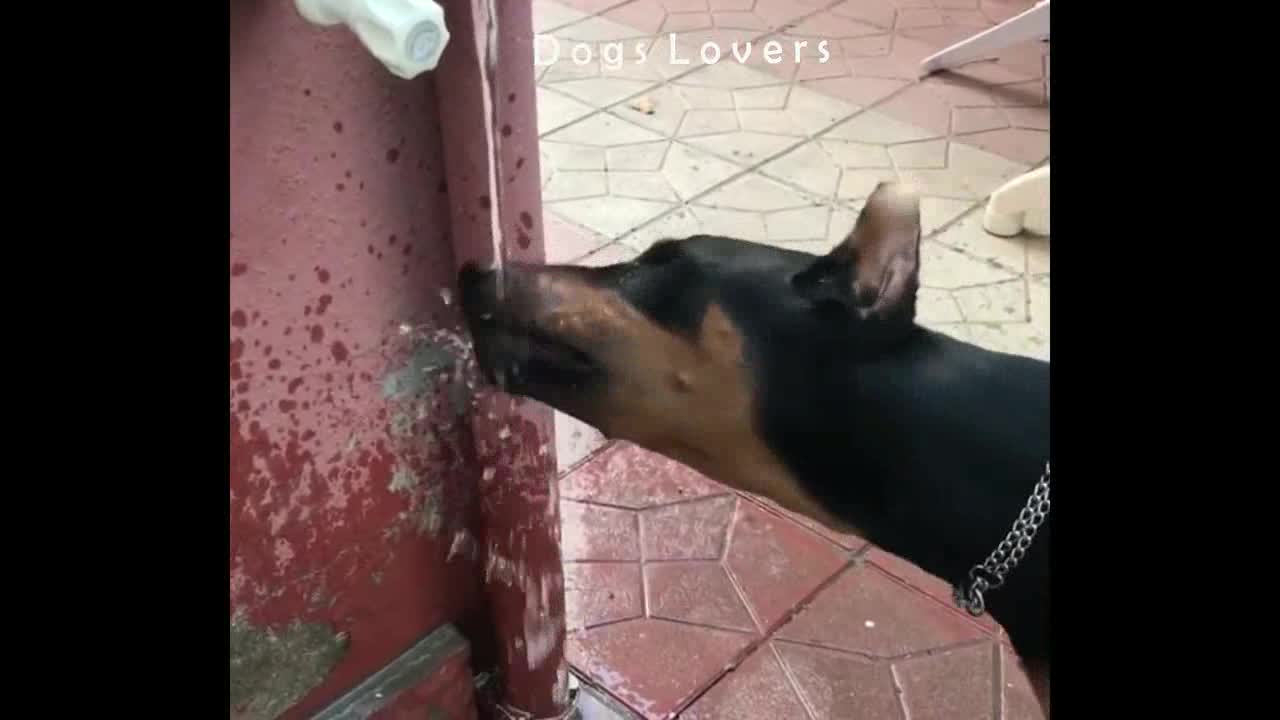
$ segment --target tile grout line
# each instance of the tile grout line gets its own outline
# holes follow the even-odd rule
[[[784,33],[785,29],[829,11],[845,2],[845,0],[832,0],[827,4],[816,8],[808,13],[803,13],[790,20],[780,28],[767,28],[763,30],[756,30],[757,33],[742,41],[753,43],[770,36]],[[691,62],[689,69],[666,78],[658,84],[662,85],[669,84],[708,66],[706,63],[697,66]],[[634,94],[627,96],[607,107],[598,109],[597,112],[612,108],[633,99],[645,91],[641,91]],[[709,30],[744,31],[752,31],[752,28],[727,28],[714,26]],[[647,38],[661,38],[664,34],[654,34],[644,33],[636,29],[643,36]],[[619,4],[601,12],[608,12],[632,1],[625,0]],[[792,77],[784,81],[787,85],[794,85],[796,79]],[[664,15],[669,15],[664,6]],[[750,12],[756,8],[754,3]],[[669,31],[666,35],[674,34]]]
[[[576,676],[581,684],[590,688],[601,694],[627,710],[633,716],[634,720],[649,720],[648,716],[635,709],[601,682],[592,677],[588,671],[582,670],[575,670],[570,663],[570,672]],[[625,720],[632,720],[630,717]]]
[[[792,691],[811,720],[821,720],[816,709],[801,688],[794,671],[784,659],[774,642],[769,642],[768,647],[782,671],[785,678]]]
[[[607,20],[609,18],[602,18],[603,14],[610,12],[631,3],[634,0],[620,0],[616,4],[607,6],[590,13],[584,12],[581,17],[575,19],[554,27],[546,29],[541,33],[535,32],[535,36],[538,34],[548,34],[591,19],[601,18]],[[567,5],[562,6],[576,11],[577,9]],[[610,20],[621,26],[623,24]]]
[[[672,508],[690,504],[701,501],[726,497],[735,494],[730,490],[726,489],[711,494],[679,499],[641,507],[631,507],[623,505],[595,500],[561,496],[561,499],[580,504],[594,506],[612,510],[641,513],[651,510]]]
[[[776,517],[798,526],[810,534],[815,536],[827,543],[834,546],[840,551],[855,556],[861,552],[862,548],[856,550],[847,548],[839,542],[825,536],[819,531],[806,525],[787,515],[780,509],[764,503],[759,497],[742,491],[734,491],[739,497],[746,500],[752,504]],[[865,539],[858,537],[864,544],[864,549],[869,543]],[[835,533],[835,531],[825,527],[830,532]]]
[[[950,601],[938,597],[930,591],[915,584],[900,576],[873,559],[868,558],[866,563],[893,582],[914,594],[922,597],[963,620],[969,625],[976,628],[985,635],[997,638],[999,625],[994,628],[989,628],[971,615],[955,606],[954,600]],[[936,579],[946,582],[940,578]]]
[[[558,482],[590,462],[603,455],[614,447],[614,441],[610,440],[606,440],[597,447],[588,452],[581,458],[567,467],[561,472],[557,472],[556,480]],[[562,494],[560,499],[565,499]]]
[[[857,659],[863,663],[875,665],[891,665],[903,662],[910,662],[924,658],[979,646],[990,642],[991,638],[976,638],[923,649],[893,656],[877,656],[871,654],[823,644],[817,642],[774,637],[770,635],[769,642],[808,648]]]
[[[539,134],[540,140],[544,135],[556,132],[581,121],[602,113],[606,113],[657,87],[665,86],[710,66],[704,63],[700,65],[691,64],[689,69],[661,79],[657,83],[618,100],[603,107],[593,107],[591,112]],[[819,7],[808,13],[796,17],[779,27],[762,30],[756,35],[751,36],[742,42],[753,43],[772,36],[781,36],[794,26],[843,4],[845,0],[836,0],[827,5]],[[896,77],[879,78],[875,78],[905,82],[904,86],[895,90],[862,109],[870,109],[892,99],[909,88],[921,84],[922,78],[907,79]],[[808,80],[798,78],[798,69],[790,78],[784,79],[779,78],[779,82],[761,87],[771,87],[781,85],[788,85],[788,99],[791,89]],[[556,28],[562,29],[621,7],[632,0],[625,1]],[[889,50],[891,54],[899,33],[896,24],[898,10],[895,10],[894,26],[885,30],[890,42]],[[635,38],[661,38],[661,34],[646,33],[634,28],[629,28],[637,31]],[[852,105],[858,105],[850,101],[846,101],[823,92],[813,90],[814,93]],[[588,103],[556,89],[557,94],[585,105]],[[994,88],[1006,85],[1024,84],[1033,80],[991,84]],[[561,82],[570,82],[574,80],[599,79],[603,76],[568,79]],[[749,28],[721,28],[714,26],[710,30],[720,29],[725,30],[753,30]],[[535,37],[540,34],[547,34],[553,31],[547,31],[543,33],[535,33]],[[598,44],[612,41],[593,41]],[[992,107],[1003,108],[1003,105],[998,104]],[[538,85],[550,90],[555,88]],[[908,35],[908,39],[916,40]],[[811,80],[824,78],[809,78]],[[950,140],[950,132],[947,139]]]
[[[646,619],[650,618],[650,605],[648,597],[648,592],[646,555],[644,541],[644,523],[642,513],[638,511],[635,513],[637,529],[639,564],[639,570],[641,589],[640,599],[641,603],[641,617]]]
[[[893,688],[896,700],[901,713],[901,717],[905,720],[911,720],[911,714],[907,706],[905,689],[896,664],[891,663],[889,669]]]
[[[692,204],[706,196],[715,192],[736,181],[755,173],[766,179],[806,196],[821,199],[819,196],[804,188],[791,182],[767,175],[760,171],[761,167],[782,157],[808,142],[812,141],[814,137],[806,137],[795,144],[765,158],[759,162],[725,178],[677,205],[620,235],[614,242],[626,244],[625,239],[666,219],[677,212],[686,210],[691,211],[696,207]],[[844,122],[856,116],[861,111],[856,111],[849,116],[842,118],[840,122]],[[671,139],[672,144],[679,142],[684,145],[679,139]],[[714,206],[703,206],[709,209],[722,209]],[[628,246],[635,250],[634,246]]]
[[[859,108],[849,114],[840,117],[834,122],[810,133],[803,138],[797,138],[797,142],[761,159],[753,165],[745,166],[714,153],[707,152],[710,156],[725,160],[744,169],[713,184],[680,203],[626,231],[596,250],[618,243],[626,244],[625,239],[662,221],[679,211],[695,209],[693,203],[722,188],[753,173],[805,196],[822,199],[819,195],[792,181],[765,173],[762,168],[794,151],[805,144],[816,141],[839,126],[879,107],[911,88],[914,84],[908,84],[871,104],[864,107],[848,103],[851,107]],[[956,217],[938,226],[927,238],[934,238],[974,212],[982,208],[992,193],[988,192],[977,198],[944,198],[973,204]],[[600,110],[617,119],[641,129],[653,131],[612,112],[616,104]],[[659,142],[663,140],[669,142],[667,153],[671,144],[678,143],[699,152],[706,152],[675,137],[663,137],[662,139],[649,142]],[[856,200],[846,200],[838,197],[830,203],[846,207]],[[1029,169],[1034,169],[1048,161],[1047,159]],[[947,138],[948,147],[952,141]],[[829,98],[842,102],[839,98]],[[965,253],[969,257],[977,257]],[[633,250],[637,249],[628,245]]]
[[[770,642],[778,630],[783,627],[800,612],[807,608],[814,598],[829,587],[841,576],[856,564],[856,558],[850,558],[820,583],[788,611],[780,617],[771,628],[759,632],[759,638],[750,643],[735,655],[726,666],[715,674],[709,682],[696,691],[676,708],[670,717],[675,717],[689,708],[726,677],[729,673],[733,672],[762,646]],[[746,602],[744,594],[744,604],[755,622],[760,625],[751,604]],[[735,587],[741,592],[730,568],[725,566],[726,573]]]
[[[555,132],[599,114],[608,113],[615,108],[659,87],[670,85],[683,78],[710,66],[706,64],[696,65],[690,62],[690,68],[664,78],[655,84],[620,99],[603,107],[593,107],[592,112],[543,132],[539,130],[539,141],[546,135]],[[787,24],[793,24],[814,17],[843,3],[844,0],[835,0],[827,5],[822,6],[809,13],[798,16]],[[779,32],[774,29],[768,29],[751,36],[742,42],[754,42]],[[624,2],[599,12],[606,12],[620,7],[631,0],[625,0]],[[586,105],[586,103],[557,90],[558,94]],[[778,84],[794,85],[794,78],[787,80],[782,80]],[[641,33],[645,38],[660,38],[661,35]],[[580,22],[589,18],[583,18],[561,27],[562,28]],[[732,30],[750,30],[745,28],[725,28]],[[589,16],[598,17],[599,13]],[[535,39],[539,33],[534,33]]]
[[[816,131],[807,133],[805,138],[792,145],[765,158],[691,196],[688,200],[682,200],[680,204],[624,232],[591,252],[596,252],[616,243],[625,243],[623,239],[662,221],[678,211],[691,208],[691,204],[730,183],[755,172],[770,180],[809,196],[819,197],[808,190],[794,183],[765,174],[760,170],[763,166],[780,158],[808,142],[813,142],[843,123],[886,104],[920,83],[918,78],[865,106],[846,101],[818,91],[813,92],[826,98],[847,104],[857,109],[850,114]],[[606,114],[620,121],[650,132],[655,131],[617,114],[614,110],[633,99],[658,87],[666,87],[709,66],[704,64],[695,66],[615,102],[553,129],[544,134],[540,134],[539,141],[547,134],[553,133],[599,114]],[[794,19],[792,23],[800,22],[827,11],[840,4],[836,2]],[[959,200],[975,203],[968,213],[981,206],[989,199],[991,193],[985,193],[981,198],[973,199],[964,198]],[[769,30],[752,37],[748,42],[755,42],[765,37],[778,34],[779,30]],[[793,79],[776,83],[788,86],[788,98],[800,81]],[[669,143],[680,143],[697,151],[702,150],[675,137],[662,137]],[[956,222],[958,218],[938,227],[930,237],[934,237]],[[1049,160],[1045,159],[1032,165],[1030,169],[1035,169]],[[950,147],[952,140],[949,132],[945,139]],[[890,32],[891,42],[897,33]],[[721,157],[714,153],[708,153],[714,157]],[[671,150],[669,144],[665,152]]]
[[[753,629],[747,629],[730,627],[722,625],[717,625],[707,622],[699,622],[664,616],[651,616],[644,619],[690,627],[701,628],[734,635],[739,635],[751,638],[755,637],[759,634]],[[634,620],[640,618],[631,618]]]

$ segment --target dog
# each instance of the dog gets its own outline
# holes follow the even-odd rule
[[[921,326],[916,319],[922,229],[918,197],[899,184],[880,183],[867,200],[848,236],[827,254],[817,255],[708,234],[659,241],[631,261],[599,267],[508,264],[501,274],[469,264],[459,271],[460,301],[482,373],[507,392],[539,401],[594,426],[607,437],[622,439],[680,462],[721,483],[771,499],[838,532],[852,532],[962,589],[955,601],[984,600],[984,610],[1003,626],[1048,717],[1050,655],[1048,498],[1032,495],[1046,489],[1050,445],[1049,362],[985,349]],[[1042,521],[1004,578],[975,570],[1001,545],[1020,516]]]

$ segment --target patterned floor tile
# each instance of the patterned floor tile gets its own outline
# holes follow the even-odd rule
[[[885,114],[950,135],[953,139],[1022,164],[1033,165],[1047,158],[1049,154],[1048,115],[1039,81],[1014,83],[995,87],[962,74],[944,79],[929,79],[906,89],[876,108]]]
[[[665,562],[646,564],[644,569],[647,605],[651,617],[668,619],[749,633],[755,633],[755,628],[749,613],[720,562]]]
[[[1004,720],[1044,720],[1045,717],[1026,673],[1016,656],[1009,648],[1001,646],[1003,683],[1002,690]]]
[[[647,59],[640,49],[640,44],[650,42],[643,40],[591,43],[558,37],[555,33],[535,38],[535,73],[539,85],[557,89],[561,84],[587,80],[606,81],[616,80],[645,84],[650,87],[666,78]]]
[[[648,93],[637,101],[614,108],[610,111],[635,123],[709,152],[739,165],[749,167],[783,151],[855,112],[855,107],[838,103],[801,88],[780,87],[776,78],[731,62],[701,68]]]
[[[968,620],[901,584],[873,566],[861,565],[845,572],[821,593],[789,623],[778,631],[776,638],[853,652],[875,658],[892,658],[987,637],[984,630]]]
[[[567,619],[567,628],[571,631],[617,621],[642,617],[644,612],[643,590],[641,578],[641,569],[639,563],[567,563],[565,567],[565,604]]]
[[[941,138],[936,132],[901,122],[875,111],[862,113],[761,167],[762,174],[799,186],[821,197],[857,202],[869,195],[881,181],[900,181],[912,185],[932,206],[929,210],[942,210],[947,217],[930,217],[929,222],[935,227],[953,219],[958,212],[984,198],[1001,185],[1030,168],[985,151]]]
[[[555,0],[555,2],[566,7],[576,10],[586,15],[592,15],[601,12],[619,4],[623,0]]]
[[[553,166],[544,189],[544,201],[550,210],[609,239],[616,238],[664,214],[681,203],[689,201],[743,170],[740,166],[692,146],[664,140],[655,132],[610,114],[589,117],[552,133],[545,138],[543,157],[553,165],[559,160],[568,160],[571,167],[595,167],[602,154],[605,171],[567,169]]]
[[[807,529],[762,509],[751,503],[739,502],[725,563],[745,597],[759,628],[763,631],[770,629],[785,618],[799,603],[848,563],[846,553]]]
[[[927,595],[953,612],[958,613],[963,612],[958,608],[954,607],[952,597],[952,588],[947,582],[931,574],[910,562],[876,547],[871,547],[865,557],[867,562],[902,582]],[[978,618],[962,615],[965,619],[976,623],[991,633],[995,633],[999,630],[988,614]]]
[[[1048,336],[1050,325],[1050,279],[1047,275],[1039,278],[1033,277],[1028,282],[1028,311],[1032,325],[1038,330]]]
[[[932,240],[928,240],[921,243],[920,279],[923,286],[947,290],[986,285],[1009,281],[1017,278],[1018,273],[993,262],[973,257]]]
[[[777,212],[808,207],[821,204],[820,196],[793,189],[761,174],[751,173],[735,180],[698,199],[699,206],[716,209],[746,212]]]
[[[591,504],[568,501],[562,501],[560,506],[562,535],[561,541],[563,561],[640,561],[638,518],[634,512],[602,507]]]
[[[595,111],[591,106],[543,86],[539,86],[537,90],[537,114],[538,130],[540,135],[550,132],[569,124],[586,116]]]
[[[673,204],[669,202],[605,196],[600,197],[563,201],[550,204],[556,211],[596,232],[610,238],[615,238],[661,215],[671,209]]]
[[[610,149],[619,147],[660,141],[665,139],[659,134],[609,114],[599,114],[580,120],[542,137],[544,142]]]
[[[649,720],[670,717],[674,711],[695,697],[699,691],[713,682],[753,641],[752,635],[656,619],[641,619],[621,622],[574,633],[567,645],[567,656],[575,669],[608,689],[610,693]]]
[[[570,222],[549,210],[543,210],[544,231],[547,249],[547,262],[552,263],[569,262],[595,251],[607,243],[607,239],[587,229]]]
[[[893,669],[903,692],[903,702],[911,720],[950,720],[954,718],[963,718],[975,720],[993,720],[996,704],[993,681],[996,643],[982,643],[894,663]]]
[[[1036,164],[1048,156],[1048,114],[1043,82],[1046,50],[1042,43],[1028,42],[997,53],[991,58],[919,80],[920,63],[931,54],[990,27],[1013,6],[1020,12],[1031,5],[1030,0],[1000,6],[999,12],[965,0],[935,2],[852,0],[807,15],[756,41],[762,47],[774,42],[778,63],[756,62],[747,64],[799,86],[861,106],[878,104],[877,111],[1022,164]],[[945,7],[963,1],[964,8]]]
[[[1050,360],[1050,342],[1046,332],[1029,323],[1011,323],[1007,324],[987,323],[971,323],[963,326],[967,334],[963,339],[989,349],[1046,360]]]
[[[659,33],[664,25],[667,12],[663,0],[630,0],[632,1],[614,7],[601,13],[601,17],[639,30],[650,36]]]
[[[559,28],[552,33],[553,37],[573,43],[606,43],[630,40],[641,40],[649,38],[655,32],[617,21],[617,13],[606,13],[591,16]],[[574,51],[569,43],[559,43],[562,55],[572,56]],[[593,50],[598,51],[598,46],[591,46]]]
[[[595,171],[569,171],[561,170],[554,173],[542,190],[543,202],[550,202],[606,196],[610,194],[610,183],[606,173]]]
[[[553,2],[549,0],[533,0],[533,30],[535,34],[546,34],[564,26],[584,19],[589,14],[561,2]]]
[[[750,240],[766,237],[763,218],[757,213],[744,210],[709,208],[698,206],[690,206],[677,209],[648,225],[623,236],[618,244],[628,248],[635,254],[642,252],[654,243],[665,238],[679,238],[702,233],[723,235]]]
[[[1041,236],[1024,236],[1027,248],[1028,260],[1027,272],[1033,276],[1047,276],[1050,271],[1050,261],[1049,238]]]
[[[953,292],[965,321],[972,323],[995,324],[1028,322],[1026,284],[1025,279],[1020,278],[1006,282],[985,286],[958,289]]]
[[[718,495],[726,495],[728,490],[685,466],[629,443],[619,441],[586,464],[561,479],[560,484],[561,497],[582,502],[592,502],[633,509],[644,509]]]
[[[547,159],[552,171],[596,171],[603,172],[606,168],[606,148],[595,146],[586,146],[563,142],[543,141],[540,145],[540,150]]]
[[[733,162],[746,166],[753,166],[771,157],[781,153],[803,141],[795,136],[743,130],[739,127],[734,129],[686,137],[685,142],[707,152]]]
[[[614,242],[589,255],[584,257],[576,262],[588,267],[595,267],[611,265],[631,261],[638,253],[634,249],[620,242]]]
[[[642,92],[655,85],[653,81],[627,79],[618,77],[599,77],[597,78],[575,79],[547,84],[551,88],[596,108],[606,107]]]
[[[856,220],[856,207],[811,195],[756,173],[747,173],[675,210],[659,219],[621,238],[622,242],[640,252],[661,238],[688,236],[701,233],[721,235],[788,248],[809,251],[816,245],[826,251],[847,234]]]
[[[613,109],[612,113],[668,137],[679,137],[689,134],[698,134],[700,117],[702,128],[713,122],[724,123],[725,112],[732,119],[734,107],[732,94],[727,91],[704,87],[683,85],[677,81],[651,90],[635,101]]]
[[[695,702],[681,717],[691,720],[727,720],[731,718],[759,717],[766,718],[805,718],[806,711],[775,654],[766,646],[754,651],[746,660]]]
[[[867,545],[866,541],[855,535],[835,532],[813,520],[783,508],[776,503],[761,496],[743,494],[744,498],[807,528],[845,550],[854,551],[859,551]]]
[[[874,664],[862,658],[825,649],[783,642],[774,642],[773,646],[794,677],[800,693],[813,711],[814,717],[826,720],[900,720],[902,714],[890,667],[885,664]]]
[[[724,553],[729,529],[738,503],[734,495],[724,495],[650,509],[641,513],[642,557],[646,560],[719,560]]]
[[[1029,243],[1025,237],[1004,238],[990,234],[982,227],[983,212],[973,212],[948,228],[934,238],[938,243],[963,252],[970,256],[992,262],[1013,272],[1021,274],[1027,271]]]
[[[554,415],[554,427],[557,451],[557,470],[561,475],[588,457],[607,442],[603,435],[595,428],[557,410]]]

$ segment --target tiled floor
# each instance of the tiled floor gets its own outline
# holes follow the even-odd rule
[[[1029,43],[963,69],[918,81],[915,68],[925,56],[1029,7],[1026,0],[534,0],[539,52],[539,120],[549,259],[601,265],[633,257],[660,237],[711,232],[823,253],[848,232],[866,195],[880,179],[904,179],[922,189],[925,232],[919,317],[924,324],[989,347],[1049,358],[1049,238],[998,239],[981,228],[982,201],[1001,183],[1049,160],[1049,116],[1044,86],[1045,46]],[[738,495],[683,468],[625,445],[605,447],[595,430],[561,415],[557,420],[571,630],[570,659],[583,679],[643,718],[1036,718],[1040,714],[996,627],[955,612],[942,582],[856,538],[835,536],[753,497]],[[703,64],[699,49],[712,40],[723,50],[719,63]]]

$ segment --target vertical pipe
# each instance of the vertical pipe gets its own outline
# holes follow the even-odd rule
[[[486,595],[491,606],[502,691],[498,712],[514,718],[558,718],[569,712],[568,669],[564,656],[565,618],[552,413],[539,404],[495,394],[484,396],[476,407],[472,425],[481,472],[480,485]],[[484,0],[443,0],[452,40],[433,76],[439,100],[454,253],[457,266],[471,260],[487,266],[496,260],[491,228],[488,166],[492,140],[485,132],[482,69],[477,52],[478,34],[486,32]],[[493,87],[502,152],[496,164],[503,197],[500,220],[509,260],[541,263],[545,258],[542,224],[531,2],[498,2],[496,6],[500,60]]]

